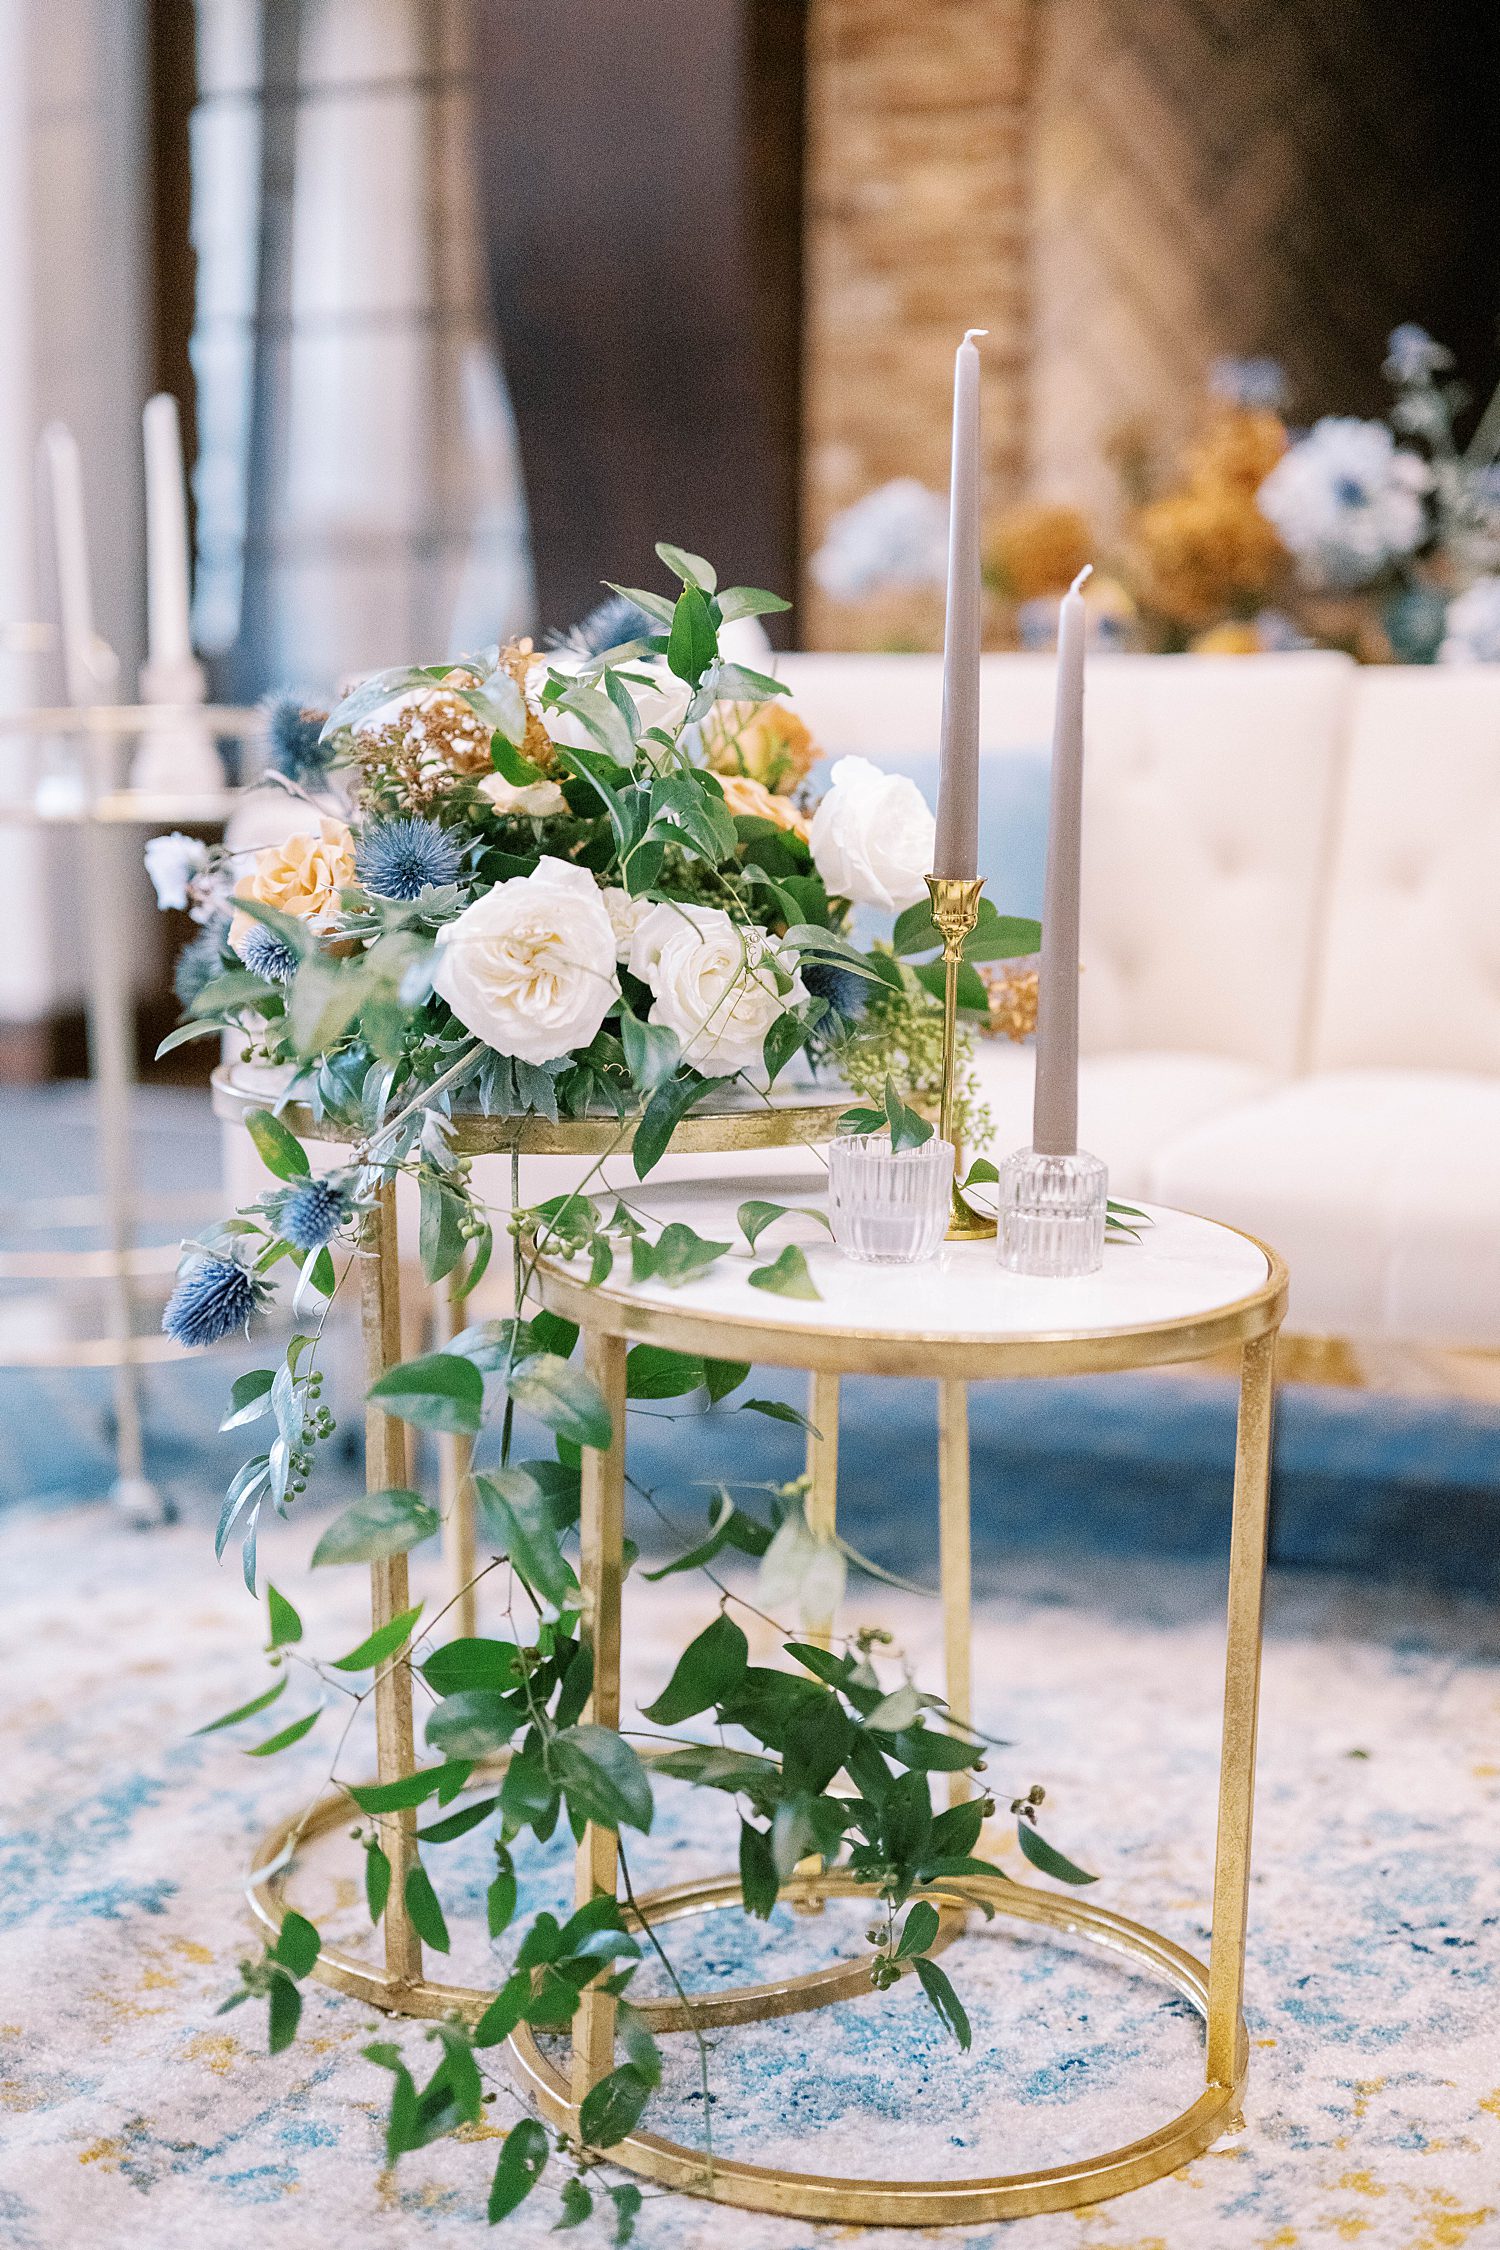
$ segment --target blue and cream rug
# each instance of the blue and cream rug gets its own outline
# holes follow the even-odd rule
[[[252,1937],[237,1882],[256,1832],[320,1780],[304,1748],[265,1765],[188,1731],[259,1684],[256,1621],[231,1571],[216,1572],[200,1527],[136,1536],[92,1509],[15,1515],[0,1530],[4,1836],[0,1859],[0,2241],[19,2250],[354,2250],[425,2250],[485,2238],[484,2191],[514,2098],[497,2095],[493,2126],[379,2172],[377,2113],[387,2081],[360,2053],[372,2021],[360,2006],[311,1986],[303,2040],[272,2061],[251,2010],[214,2014]],[[1093,2210],[948,2235],[1017,2250],[1442,2250],[1500,2242],[1500,1632],[1489,1607],[1294,1577],[1277,1586],[1269,1641],[1248,2002],[1254,2062],[1244,2128],[1178,2176]],[[1186,2106],[1202,2064],[1196,2021],[1159,1986],[1000,1925],[975,1928],[947,1958],[975,2020],[974,2054],[960,2057],[911,1990],[716,2037],[712,2117],[718,2149],[813,2170],[982,2175],[1116,2144]],[[1032,1563],[987,1594],[976,1624],[982,1717],[1013,1746],[996,1756],[997,1787],[1046,1783],[1048,1832],[1102,1875],[1095,1898],[1203,1950],[1222,1644],[1220,1579],[1203,1565],[1114,1559],[1096,1567]],[[836,1909],[753,1935],[724,1915],[683,1936],[678,1957],[693,1979],[728,1982],[821,1958],[850,1934]],[[651,2197],[637,2227],[646,2250],[732,2241],[748,2250],[806,2250],[836,2240],[891,2246],[935,2237],[827,2230]],[[659,1833],[632,1854],[637,1887],[730,1864],[699,1806],[665,1793]],[[666,1587],[630,1596],[634,1694],[653,1692],[703,1601]],[[319,1647],[358,1637],[358,1575],[330,1573],[306,1608]],[[929,1606],[866,1587],[850,1614],[896,1625],[925,1668],[937,1620]],[[317,1911],[355,1927],[352,1849],[339,1841],[305,1878]],[[696,2070],[676,2052],[657,2119],[669,2134],[702,2137]],[[484,1879],[482,1852],[436,1865],[455,1921]],[[536,2250],[560,2215],[545,2185],[507,2239]],[[563,1895],[569,1872],[555,1853],[526,1871],[529,1906]],[[483,1944],[458,1941],[453,1969],[483,1978]],[[300,1553],[270,1563],[302,1596]],[[579,2250],[608,2239],[591,2221]]]

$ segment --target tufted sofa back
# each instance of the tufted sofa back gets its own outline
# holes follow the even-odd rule
[[[1091,661],[1088,678],[1082,1032],[1088,1050],[1186,1050],[1234,1057],[1289,1076],[1304,1064],[1316,982],[1315,948],[1334,847],[1336,804],[1354,666],[1344,657],[1320,652],[1262,658],[1106,657]],[[855,750],[913,771],[913,743],[929,762],[921,777],[932,787],[941,690],[941,661],[934,656],[799,656],[779,661],[797,709],[831,755]],[[1050,734],[1054,668],[1050,657],[1016,655],[983,659],[981,743],[985,756],[1043,756]]]
[[[1500,1074],[1500,672],[1491,667],[1361,670],[1353,689],[1347,773],[1327,901],[1309,1066],[1317,1070],[1393,1066]]]

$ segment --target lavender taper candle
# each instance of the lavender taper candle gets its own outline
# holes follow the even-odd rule
[[[955,360],[948,559],[938,807],[933,873],[943,878],[973,878],[977,872],[980,616],[980,504],[979,357],[974,340],[988,331],[969,330],[958,348]]]
[[[1059,617],[1056,693],[1037,1019],[1033,1146],[1040,1154],[1067,1155],[1077,1150],[1079,954],[1084,672],[1086,610],[1080,589],[1091,571],[1086,565],[1062,600]]]

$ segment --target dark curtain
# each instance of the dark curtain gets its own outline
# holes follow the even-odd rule
[[[477,0],[479,166],[489,282],[520,442],[542,628],[569,624],[601,597],[601,579],[660,583],[652,541],[666,538],[712,557],[726,582],[760,583],[790,594],[796,584],[804,0]]]

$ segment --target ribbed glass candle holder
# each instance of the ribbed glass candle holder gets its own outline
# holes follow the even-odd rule
[[[918,1147],[893,1150],[886,1134],[839,1136],[829,1146],[829,1202],[834,1239],[846,1256],[859,1262],[897,1264],[920,1263],[934,1256],[944,1238],[950,1213],[955,1155],[954,1144],[934,1136]]]
[[[1030,1148],[1014,1152],[1001,1164],[998,1194],[998,1247],[1001,1263],[1011,1271],[1041,1279],[1079,1277],[1096,1271],[1103,1265],[1107,1212],[1108,1169],[1100,1159],[1082,1150],[1069,1154],[1046,1154]]]

